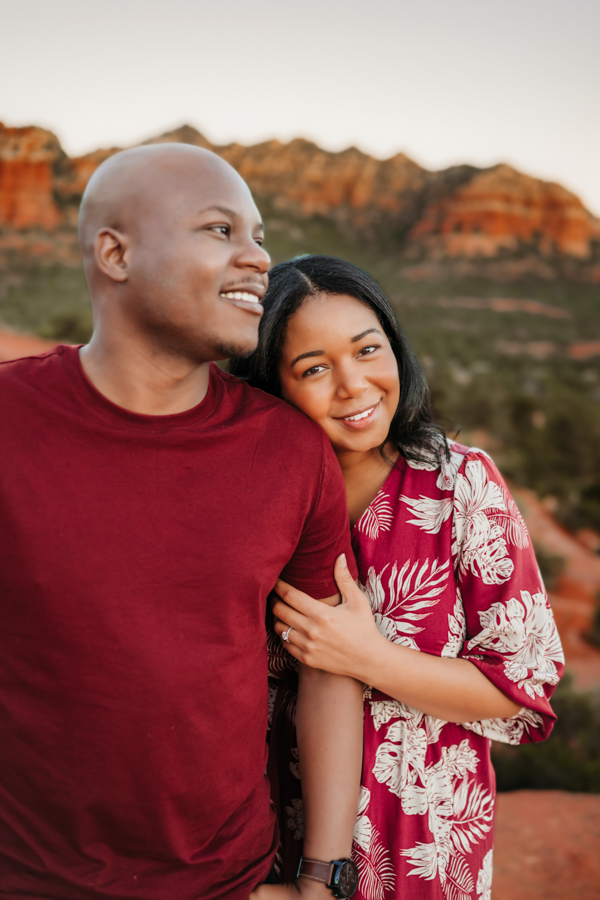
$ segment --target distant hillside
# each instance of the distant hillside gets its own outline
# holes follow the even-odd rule
[[[483,275],[508,282],[530,275],[547,280],[559,277],[600,284],[600,221],[590,214],[577,197],[559,185],[532,178],[502,164],[484,170],[463,164],[438,172],[427,171],[401,153],[382,162],[353,148],[332,154],[301,138],[285,144],[275,140],[248,147],[237,144],[213,146],[196,129],[186,126],[147,142],[180,141],[212,149],[230,162],[248,182],[268,222],[281,231],[281,221],[326,220],[347,239],[364,242],[384,250],[396,259],[404,276],[417,280]],[[82,193],[95,168],[119,148],[100,150],[82,157],[68,158],[54,134],[36,127],[11,128],[0,125],[0,249],[71,263],[78,257],[72,234]]]

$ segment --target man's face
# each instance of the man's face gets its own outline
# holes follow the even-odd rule
[[[256,347],[262,307],[260,302],[268,283],[269,255],[262,249],[263,229],[259,214],[247,186],[235,173],[218,164],[210,166],[203,161],[182,159],[183,174],[176,159],[174,165],[160,170],[146,201],[142,202],[133,239],[129,275],[129,310],[144,331],[153,335],[160,347],[198,361],[214,360],[250,353]]]

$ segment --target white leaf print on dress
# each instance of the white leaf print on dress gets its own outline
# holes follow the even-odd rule
[[[489,850],[483,860],[482,866],[478,873],[477,884],[477,893],[479,900],[491,900],[491,894],[493,867],[493,850]]]
[[[446,460],[444,453],[439,461],[432,453],[429,461],[421,461],[407,460],[409,466],[414,469],[418,470],[433,471],[440,469],[435,486],[441,490],[449,491],[454,489],[457,473],[464,459],[464,454],[452,450],[453,444],[452,440],[447,442],[450,449],[450,459]]]
[[[372,772],[380,783],[385,784],[392,793],[401,798],[406,787],[414,784],[418,775],[424,773],[424,763],[427,744],[427,736],[424,730],[403,719],[392,724],[388,729],[386,736],[386,740],[379,745],[376,752],[375,762]]]
[[[478,612],[482,631],[468,642],[468,650],[477,647],[496,652],[504,657],[504,671],[507,677],[525,691],[532,699],[536,696],[544,697],[543,684],[555,685],[559,679],[555,663],[564,663],[564,656],[552,612],[543,593],[534,594],[521,590],[521,602],[512,597],[507,603],[495,603],[487,610]]]
[[[493,517],[503,513],[505,522],[508,512],[503,490],[494,482],[489,480],[487,472],[481,460],[472,460],[465,465],[465,475],[458,474],[454,499],[453,543],[452,552],[460,580],[470,571],[474,575],[480,577],[485,584],[502,584],[511,577],[515,565],[508,554],[504,528]]]
[[[502,487],[501,488],[506,507],[506,513],[494,511],[491,517],[492,520],[503,527],[508,543],[523,549],[528,547],[530,543],[529,534],[524,520],[512,496]]]
[[[359,519],[356,525],[358,531],[362,532],[372,539],[376,539],[381,532],[389,531],[393,521],[393,512],[389,497],[387,494],[380,492],[368,507]]]
[[[450,575],[450,564],[448,559],[441,564],[437,558],[430,564],[428,558],[424,562],[407,560],[399,571],[395,561],[389,574],[387,598],[382,579],[390,564],[384,567],[381,573],[377,574],[374,567],[370,567],[367,574],[367,582],[361,588],[369,600],[377,629],[389,640],[419,650],[418,646],[411,636],[424,630],[423,625],[415,624],[430,616],[433,607],[439,603],[440,596]]]
[[[435,534],[439,532],[443,524],[450,516],[452,512],[452,498],[438,499],[427,497],[422,494],[418,500],[401,495],[400,500],[407,504],[410,510],[416,517],[415,519],[407,519],[408,524],[416,525],[422,530],[430,534]]]
[[[446,871],[445,897],[449,900],[470,900],[474,886],[472,874],[466,861],[463,856],[458,856],[450,859]]]
[[[466,635],[466,620],[463,603],[458,585],[456,591],[456,597],[453,614],[448,614],[448,626],[449,628],[448,639],[441,652],[441,657],[453,658],[457,657],[463,647]]]
[[[403,793],[402,810],[407,814],[428,814],[428,826],[434,837],[435,859],[431,851],[431,846],[420,843],[401,852],[414,868],[410,873],[430,879],[437,873],[445,897],[449,900],[458,900],[461,891],[469,897],[468,884],[472,893],[472,878],[468,869],[468,860],[463,863],[453,861],[463,859],[483,840],[491,829],[493,818],[493,797],[485,787],[468,778],[468,773],[475,773],[478,765],[477,756],[466,738],[460,744],[442,748],[442,756],[437,762],[428,766],[420,777],[424,787],[408,783]]]
[[[415,875],[427,880],[433,880],[437,874],[437,848],[435,842],[431,843],[427,843],[417,842],[416,846],[408,850],[401,850],[401,856],[409,857],[410,863],[414,867],[409,873],[409,875]]]
[[[487,719],[476,722],[468,722],[462,723],[465,728],[490,739],[514,745],[520,744],[525,730],[529,733],[533,730],[539,730],[543,725],[543,717],[535,711],[524,707],[512,717]]]
[[[386,724],[393,718],[399,717],[402,713],[403,704],[395,700],[376,701],[370,700],[370,707],[374,728],[378,731],[382,725]]]
[[[354,834],[354,840],[352,856],[359,870],[359,891],[366,900],[384,900],[386,891],[395,889],[395,872],[388,852],[379,835],[366,814],[370,800],[370,791],[363,786],[361,791]]]

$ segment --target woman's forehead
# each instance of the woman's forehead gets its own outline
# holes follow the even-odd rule
[[[306,332],[311,331],[317,332],[322,331],[332,334],[343,334],[347,332],[349,337],[354,323],[367,322],[378,322],[375,312],[363,302],[349,295],[341,294],[319,294],[307,299],[290,321],[291,330]]]

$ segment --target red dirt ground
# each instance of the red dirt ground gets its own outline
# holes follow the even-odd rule
[[[52,348],[57,343],[43,340],[34,336],[24,335],[6,331],[0,331],[0,361],[5,361],[25,356],[41,354]]]
[[[558,791],[517,791],[498,795],[495,833],[494,866],[492,900],[597,900],[600,896],[600,795],[577,794]]]

